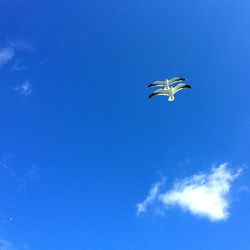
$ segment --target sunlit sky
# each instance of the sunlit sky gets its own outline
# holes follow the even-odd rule
[[[172,0],[82,1],[78,0],[64,1],[0,0],[0,115],[0,250],[152,250],[170,249],[211,250],[225,249],[229,250],[250,249],[250,185],[249,163],[250,159],[250,73],[250,2],[246,0],[197,1]],[[176,76],[183,77],[193,87],[176,93],[175,102],[169,102],[167,97],[159,96],[147,101],[146,96],[154,90],[146,87],[149,83]]]

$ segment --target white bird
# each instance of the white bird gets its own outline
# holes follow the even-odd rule
[[[170,101],[174,101],[174,97],[175,93],[176,93],[181,90],[187,88],[192,88],[192,86],[187,84],[179,84],[174,87],[169,87],[169,89],[159,89],[150,94],[147,98],[148,99],[152,98],[153,97],[158,95],[169,96],[168,100]]]
[[[164,89],[168,89],[170,88],[169,85],[171,85],[175,83],[184,81],[186,79],[179,77],[174,77],[168,80],[167,78],[165,81],[156,81],[146,86],[148,87],[163,86],[164,86]]]

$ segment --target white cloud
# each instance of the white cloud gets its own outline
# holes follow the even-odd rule
[[[15,52],[14,49],[13,49],[10,47],[2,47],[4,48],[0,48],[0,67],[4,66],[6,64],[11,61],[14,57],[15,56]]]
[[[20,93],[20,94],[24,96],[28,96],[31,95],[32,91],[32,86],[29,81],[25,81],[25,82],[21,84],[16,86],[14,89],[15,90]]]
[[[205,217],[211,221],[215,221],[224,220],[228,218],[229,214],[228,210],[230,205],[228,197],[232,182],[239,176],[241,169],[239,169],[236,171],[229,169],[226,163],[225,163],[211,169],[210,173],[204,174],[197,174],[189,178],[181,180],[175,183],[172,189],[168,191],[160,193],[155,194],[154,199],[150,199],[152,193],[149,193],[148,197],[141,203],[137,204],[137,213],[141,213],[145,211],[147,206],[157,200],[163,204],[166,209],[172,206],[179,206],[185,210],[190,212],[194,215]],[[144,208],[139,210],[141,206]]]

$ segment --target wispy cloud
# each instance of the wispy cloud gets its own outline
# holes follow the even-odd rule
[[[22,244],[21,247],[21,249],[26,250],[30,249],[30,246],[26,244]]]
[[[16,59],[13,64],[11,68],[12,71],[23,71],[27,69],[25,62],[23,59]]]
[[[158,197],[160,190],[160,189],[163,185],[165,181],[165,179],[163,179],[163,180],[152,185],[152,186],[149,191],[149,193],[145,200],[142,202],[137,204],[137,214],[143,213],[146,212],[148,205],[155,201]]]
[[[16,73],[20,71],[26,70],[28,69],[25,58],[27,53],[31,53],[34,52],[34,47],[31,43],[24,40],[17,40],[13,41],[8,41],[4,46],[0,47],[0,68],[4,67],[6,65],[8,70],[9,70]],[[21,95],[26,97],[32,94],[32,86],[29,81],[26,81],[22,83],[15,86],[14,89],[16,91]]]
[[[32,182],[33,182],[40,179],[40,168],[35,164],[30,165],[29,167],[25,167],[22,171],[23,172],[17,171],[21,169],[19,168],[13,167],[14,164],[11,156],[5,156],[1,158],[0,159],[0,180],[3,181],[3,180],[7,181],[8,185],[11,185],[11,187],[16,187],[16,191],[21,191]],[[17,163],[15,164],[20,165],[20,162]]]
[[[27,186],[28,183],[35,180],[38,180],[40,176],[40,172],[38,167],[36,165],[32,165],[34,166],[30,167],[25,175],[19,179],[19,184],[17,190],[18,191],[20,191]]]
[[[17,40],[7,42],[7,45],[12,48],[16,51],[23,52],[32,52],[34,51],[34,47],[32,43],[26,40],[21,39],[17,39]]]
[[[223,163],[216,167],[213,167],[209,173],[204,173],[193,175],[192,177],[181,180],[175,183],[172,189],[164,192],[158,192],[158,184],[155,184],[151,189],[146,199],[141,203],[137,204],[137,213],[139,214],[146,211],[147,206],[154,203],[156,200],[161,203],[164,207],[166,209],[173,206],[178,206],[194,215],[201,216],[213,221],[226,220],[229,216],[229,205],[230,205],[228,196],[232,183],[240,174],[242,170],[240,169],[235,170],[229,169],[227,163]]]
[[[13,244],[11,241],[3,239],[0,239],[0,250],[27,250],[31,248],[26,244]]]
[[[6,64],[12,60],[14,58],[15,54],[15,50],[13,48],[9,47],[3,47],[1,48],[0,49],[0,67],[4,66]]]
[[[11,165],[9,164],[11,157],[10,155],[6,155],[6,156],[0,158],[0,178],[5,175],[15,176],[15,172]]]
[[[16,56],[20,55],[20,53],[27,52],[32,52],[35,50],[34,49],[33,45],[29,42],[22,40],[17,40],[15,41],[11,41],[7,42],[5,46],[0,47],[0,67],[2,67],[8,63],[14,61],[14,65],[11,66],[12,71],[13,70],[17,70],[18,71],[26,69],[26,67],[24,63],[25,62],[24,59],[16,59]]]
[[[0,250],[14,250],[15,249],[10,241],[4,240],[5,239],[0,239]]]
[[[32,86],[30,82],[28,81],[26,81],[21,84],[16,86],[14,89],[16,91],[21,95],[23,96],[27,96],[31,95],[32,91]]]

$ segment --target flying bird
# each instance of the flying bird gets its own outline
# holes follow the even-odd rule
[[[171,85],[175,83],[184,81],[186,79],[184,78],[178,77],[174,77],[168,80],[167,78],[165,81],[156,81],[146,86],[148,87],[163,86],[164,86],[164,89],[168,89],[170,88],[169,85]]]
[[[167,89],[166,88],[162,89],[162,88],[155,91],[148,96],[147,99],[149,99],[153,97],[158,95],[169,96],[168,101],[174,101],[174,97],[175,93],[176,93],[181,90],[187,88],[192,88],[192,86],[187,84],[179,84],[174,87],[172,87],[172,86]]]

